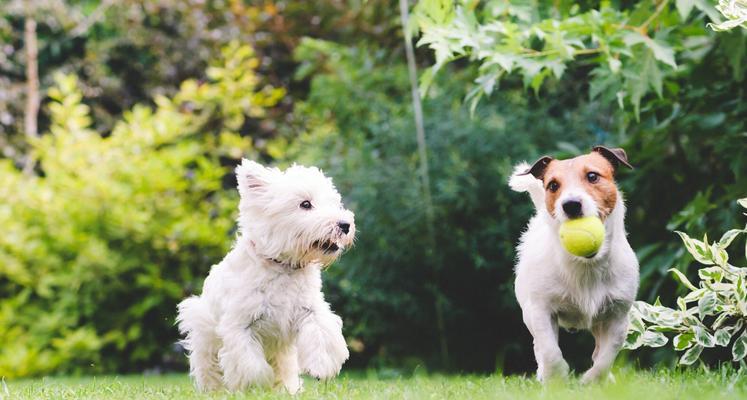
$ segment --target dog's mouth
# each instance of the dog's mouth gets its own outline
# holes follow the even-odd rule
[[[327,254],[335,253],[340,250],[340,247],[334,242],[329,240],[325,241],[318,241],[320,240],[313,242],[312,247],[316,248]]]

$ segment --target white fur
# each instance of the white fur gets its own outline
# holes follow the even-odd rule
[[[624,225],[625,208],[621,193],[618,192],[616,205],[605,221],[606,235],[600,251],[590,259],[574,256],[565,251],[560,242],[558,232],[560,224],[567,219],[559,206],[564,199],[572,196],[581,200],[584,216],[596,215],[597,207],[591,197],[580,187],[566,187],[554,207],[556,218],[546,211],[543,183],[530,174],[520,175],[529,168],[524,162],[517,166],[509,184],[514,191],[528,191],[537,210],[519,242],[515,287],[517,299],[522,309],[523,319],[534,339],[534,350],[538,367],[537,376],[543,382],[554,376],[566,376],[569,368],[558,345],[558,327],[590,330],[595,338],[596,345],[593,355],[593,365],[582,377],[583,382],[595,381],[607,376],[614,360],[625,339],[628,321],[627,314],[636,296],[639,280],[638,261],[627,240]]]
[[[355,232],[354,215],[343,207],[340,196],[331,181],[316,168],[293,166],[282,172],[277,169],[269,169],[247,159],[236,170],[240,195],[239,234],[234,247],[222,261],[213,267],[205,281],[202,294],[185,299],[179,304],[177,321],[181,333],[186,336],[182,343],[189,352],[190,372],[200,390],[214,390],[224,387],[232,391],[241,390],[252,385],[261,386],[282,385],[290,394],[301,390],[300,373],[306,373],[323,380],[337,375],[349,354],[342,332],[342,320],[332,312],[322,293],[321,270],[336,259],[346,247],[352,244]],[[334,242],[340,249],[326,253],[318,244],[326,241]],[[311,201],[312,207],[309,211],[299,206],[305,200]],[[339,226],[340,222],[351,224],[347,233]]]

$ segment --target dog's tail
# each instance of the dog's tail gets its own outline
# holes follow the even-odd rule
[[[509,185],[512,190],[519,192],[529,192],[532,201],[538,210],[542,208],[545,198],[544,190],[542,181],[536,178],[533,175],[525,173],[529,170],[530,165],[525,162],[521,162],[514,167],[514,171],[509,180]]]
[[[178,311],[176,321],[180,333],[186,337],[180,342],[186,350],[192,351],[194,346],[195,334],[198,336],[206,336],[199,333],[210,332],[215,329],[217,322],[210,311],[209,306],[205,300],[197,296],[191,296],[177,305]]]

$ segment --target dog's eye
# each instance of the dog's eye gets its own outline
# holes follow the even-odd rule
[[[587,180],[591,183],[596,183],[599,179],[599,174],[598,174],[595,172],[588,172],[587,175]]]
[[[548,184],[547,189],[554,193],[555,192],[560,188],[560,184],[557,181],[553,180]]]
[[[300,203],[300,207],[307,210],[312,208],[312,205],[310,201],[306,200],[304,200],[304,201]]]

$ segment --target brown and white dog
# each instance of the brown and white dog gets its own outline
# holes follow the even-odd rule
[[[627,240],[624,224],[625,205],[615,182],[617,168],[624,166],[631,168],[624,150],[597,146],[588,154],[563,161],[544,156],[531,166],[525,163],[518,164],[508,184],[514,191],[529,192],[537,211],[520,239],[516,269],[515,292],[523,314],[523,320],[533,337],[538,379],[545,381],[554,376],[566,376],[569,368],[563,357],[558,344],[558,327],[590,330],[595,339],[595,348],[592,356],[593,366],[582,376],[582,382],[594,381],[606,377],[625,339],[628,325],[628,312],[636,296],[639,280],[638,261]],[[558,232],[560,225],[567,220],[587,216],[598,216],[604,223],[606,231],[604,242],[597,254],[587,258],[571,255],[561,245]]]

